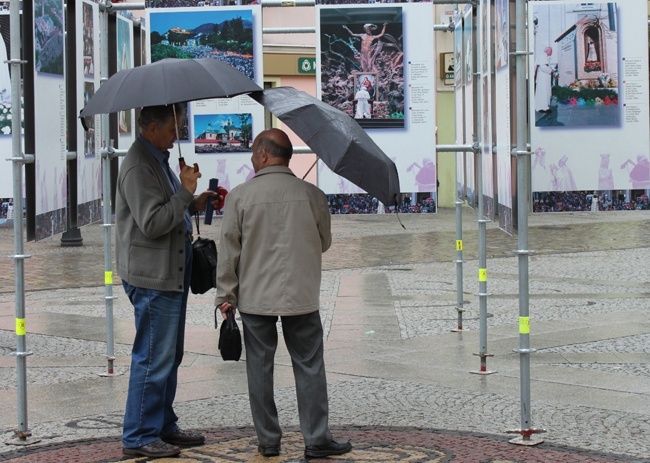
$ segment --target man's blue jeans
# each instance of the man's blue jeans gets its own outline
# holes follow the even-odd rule
[[[183,292],[161,291],[135,287],[123,281],[124,288],[134,308],[136,335],[133,346],[129,385],[122,438],[123,446],[127,448],[137,448],[158,440],[161,434],[170,434],[178,429],[177,423],[178,419],[173,409],[173,404],[177,387],[177,372],[183,358],[185,325],[188,293],[190,284],[192,251],[189,239],[186,243],[186,268]]]

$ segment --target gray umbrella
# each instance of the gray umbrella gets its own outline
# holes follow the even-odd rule
[[[332,171],[352,182],[388,206],[396,205],[400,190],[398,174],[394,163],[375,143],[353,118],[304,92],[291,87],[276,87],[259,92],[251,93],[251,97],[256,100],[282,121],[306,143]]]
[[[80,118],[96,114],[105,114],[140,107],[161,105],[212,98],[225,98],[255,91],[263,90],[245,75],[230,65],[222,61],[210,58],[196,59],[181,59],[167,58],[154,63],[120,71],[109,78],[99,89],[80,113]]]

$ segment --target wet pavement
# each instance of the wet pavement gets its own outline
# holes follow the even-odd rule
[[[399,215],[406,229],[391,215],[333,216],[334,245],[324,256],[320,311],[324,327],[332,428],[337,439],[352,439],[354,450],[335,461],[482,462],[650,462],[650,333],[647,264],[650,254],[649,211],[601,213],[536,214],[529,217],[529,248],[536,253],[529,259],[531,334],[531,406],[532,428],[547,430],[532,437],[545,441],[533,447],[509,443],[516,435],[507,432],[521,427],[520,373],[518,322],[519,275],[516,236],[507,235],[491,223],[487,225],[488,313],[488,370],[494,374],[479,373],[478,266],[477,212],[463,207],[463,331],[456,332],[456,230],[454,210],[442,210],[437,214]],[[129,354],[133,331],[131,310],[118,285],[114,287],[115,374],[107,376],[103,226],[93,225],[82,228],[83,247],[60,247],[61,236],[25,244],[25,275],[28,351],[28,426],[32,435],[26,443],[14,438],[18,420],[15,348],[14,262],[9,258],[0,260],[0,413],[5,448],[0,448],[0,462],[72,462],[147,461],[122,456],[119,437],[128,378]],[[180,458],[159,461],[279,462],[302,461],[303,444],[299,431],[290,361],[282,342],[276,359],[276,398],[285,434],[281,456],[269,459],[259,456],[246,395],[245,354],[240,362],[222,362],[217,350],[218,330],[214,329],[212,294],[190,297],[185,355],[176,406],[183,428],[203,430],[208,438],[204,446],[184,450]],[[0,254],[13,255],[13,228],[0,228]],[[220,221],[201,228],[205,235],[217,239]]]

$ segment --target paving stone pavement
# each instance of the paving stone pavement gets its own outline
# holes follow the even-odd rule
[[[487,237],[488,299],[488,368],[493,374],[479,375],[479,348],[477,216],[474,210],[463,208],[463,332],[450,332],[457,324],[456,251],[455,211],[442,209],[438,214],[400,215],[405,230],[393,216],[333,216],[334,246],[324,255],[321,312],[324,327],[332,425],[337,438],[353,440],[354,450],[339,461],[574,462],[650,462],[650,337],[648,276],[649,211],[602,213],[536,214],[529,216],[529,248],[536,251],[529,259],[531,332],[531,405],[532,427],[547,431],[534,437],[545,441],[532,447],[511,444],[509,430],[521,428],[520,371],[518,323],[519,274],[516,239],[488,223]],[[61,248],[59,236],[25,245],[25,302],[27,317],[28,372],[28,422],[34,444],[19,447],[14,434],[18,421],[14,324],[15,308],[13,259],[0,260],[0,422],[6,447],[0,450],[0,461],[28,462],[73,462],[144,461],[122,457],[119,438],[128,377],[130,345],[133,334],[131,309],[116,284],[113,308],[115,375],[106,375],[106,317],[102,226],[94,225],[82,228],[83,247]],[[258,455],[246,392],[245,357],[239,362],[223,362],[218,355],[211,293],[190,298],[185,359],[181,369],[177,408],[183,427],[206,431],[207,445],[184,451],[179,461],[301,461],[302,453],[290,360],[282,344],[276,359],[276,399],[285,433],[282,456],[268,460]],[[0,254],[13,255],[13,229],[0,227]],[[203,233],[217,240],[220,221],[216,219]]]

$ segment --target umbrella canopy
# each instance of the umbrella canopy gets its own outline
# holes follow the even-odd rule
[[[225,98],[255,91],[263,90],[245,75],[230,65],[222,61],[210,58],[194,59],[182,59],[168,58],[153,63],[119,71],[109,78],[99,89],[80,113],[80,118],[96,114],[107,114],[138,107],[153,106],[212,98]]]
[[[384,204],[388,206],[396,205],[400,190],[398,174],[395,164],[375,143],[353,118],[304,92],[291,87],[276,87],[249,95],[277,117],[299,136],[319,157],[332,171],[345,178],[375,197]]]

